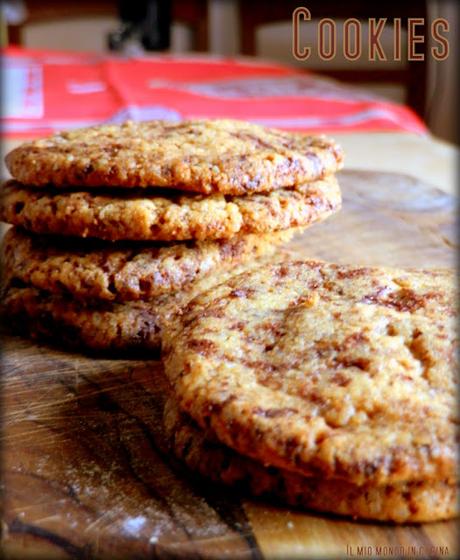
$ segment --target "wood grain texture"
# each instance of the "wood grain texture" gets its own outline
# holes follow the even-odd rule
[[[409,557],[454,558],[458,556],[456,522],[398,527],[386,524],[361,523],[279,507],[259,501],[243,500],[236,492],[214,486],[191,475],[164,451],[160,423],[165,383],[160,362],[155,355],[148,359],[110,359],[71,353],[5,334],[3,346],[3,418],[4,550],[7,558],[231,558],[257,558],[376,557]],[[346,262],[426,267],[453,266],[455,262],[454,198],[412,178],[398,174],[348,171],[340,174],[345,203],[341,213],[325,223],[310,229],[290,244],[296,255]]]

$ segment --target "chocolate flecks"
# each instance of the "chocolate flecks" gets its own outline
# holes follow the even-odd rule
[[[313,280],[308,283],[308,289],[311,290],[315,290],[319,288],[320,286],[320,282],[316,280]]]
[[[403,289],[398,292],[390,295],[385,301],[385,305],[393,307],[399,311],[406,311],[413,312],[420,308],[425,307],[428,301],[434,299],[439,299],[440,295],[435,292],[430,292],[420,295],[416,294],[412,289]]]
[[[245,243],[241,240],[232,241],[226,240],[218,240],[219,248],[220,253],[223,259],[231,258],[235,258],[243,252],[245,248]]]
[[[350,335],[345,338],[341,346],[346,349],[350,349],[369,341],[369,337],[365,333],[361,331],[362,332],[357,332]]]
[[[281,278],[282,278],[286,277],[289,273],[290,270],[289,266],[285,265],[281,265],[277,270],[277,275]]]
[[[187,344],[189,349],[193,351],[197,352],[205,357],[208,357],[216,353],[217,349],[216,344],[210,340],[204,339],[190,339]]]
[[[242,321],[238,321],[234,323],[230,326],[231,331],[232,330],[241,331],[245,331],[244,330],[246,326],[246,323]]]
[[[409,492],[408,492],[404,494],[404,498],[409,502],[409,508],[412,514],[417,514],[420,508],[419,507],[413,500],[412,498],[412,494]]]
[[[249,142],[253,144],[257,148],[264,148],[276,152],[278,151],[278,147],[264,140],[260,137],[245,131],[239,131],[237,132],[233,132],[232,135],[240,140]]]
[[[365,295],[361,300],[361,303],[372,304],[378,304],[384,301],[384,297],[389,291],[389,286],[379,286],[373,293]]]
[[[298,410],[297,409],[285,407],[286,408],[275,408],[265,409],[257,407],[252,410],[253,415],[262,416],[268,418],[276,418],[289,416],[293,414],[297,414]]]
[[[266,387],[277,390],[281,389],[283,385],[283,379],[281,367],[262,360],[253,361],[247,360],[241,360],[245,366],[252,369],[256,372],[258,383]]]
[[[233,290],[229,293],[229,297],[234,298],[247,298],[254,294],[254,290],[249,288],[239,288],[234,290]]]
[[[369,276],[371,271],[370,269],[365,267],[359,268],[352,268],[348,269],[344,268],[337,270],[337,279],[353,279],[355,278]]]
[[[199,304],[193,300],[181,310],[181,313],[184,318],[182,324],[184,328],[188,327],[197,320],[198,316],[196,313],[192,313],[195,311]],[[208,317],[221,318],[225,316],[225,309],[222,307],[209,307],[208,309],[200,310],[199,314],[199,318],[202,319]]]
[[[340,372],[338,372],[331,377],[331,382],[339,386],[344,387],[348,386],[350,384],[351,380],[351,379]]]
[[[386,328],[386,332],[387,336],[396,336],[399,334],[397,329],[394,324],[390,324],[392,323],[388,324]]]
[[[369,359],[361,357],[353,358],[349,357],[345,357],[337,356],[333,361],[334,367],[350,368],[354,368],[358,369],[362,371],[369,371],[369,369],[371,362]]]
[[[407,347],[414,359],[420,363],[422,367],[423,375],[427,376],[430,370],[434,363],[433,359],[427,347],[425,338],[422,333],[419,329],[415,329],[412,334],[412,338],[408,344]]]
[[[311,391],[308,395],[309,399],[314,403],[320,406],[325,405],[327,401],[326,400],[319,392],[315,391]]]
[[[313,294],[307,294],[305,295],[301,295],[297,298],[289,303],[289,308],[296,307],[312,307],[315,303],[315,298]]]
[[[315,195],[310,195],[308,198],[308,202],[310,206],[318,210],[323,209],[321,210],[326,210],[326,209],[330,210],[332,207],[325,201],[323,197]]]
[[[325,360],[328,367],[335,369],[340,367],[341,368],[355,367],[364,371],[368,370],[371,362],[366,358],[349,354],[350,351],[361,345],[365,344],[369,340],[367,335],[361,332],[357,332],[346,337],[343,341],[339,342],[328,340],[317,340],[315,346],[315,350],[318,357]]]
[[[414,290],[407,288],[403,288],[399,290],[389,293],[387,287],[380,287],[375,293],[367,295],[361,300],[362,303],[366,303],[382,305],[396,310],[400,312],[414,312],[422,308],[426,307],[427,303],[431,300],[440,298],[440,294],[436,292],[427,292],[423,294],[417,294]]]

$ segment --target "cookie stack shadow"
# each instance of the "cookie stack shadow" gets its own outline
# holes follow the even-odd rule
[[[267,259],[277,258],[280,248],[298,230],[325,219],[340,208],[341,196],[334,174],[342,165],[342,152],[331,139],[276,131],[242,122],[226,120],[171,123],[157,121],[90,128],[68,132],[23,144],[7,155],[6,164],[13,178],[2,187],[0,220],[13,225],[3,239],[3,311],[11,326],[34,337],[45,337],[55,343],[99,351],[153,350],[159,348],[161,327],[198,293]]]

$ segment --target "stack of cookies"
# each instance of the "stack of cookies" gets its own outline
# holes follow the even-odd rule
[[[164,413],[165,430],[172,452],[194,470],[214,480],[245,488],[251,494],[274,496],[285,503],[354,517],[399,522],[417,522],[447,519],[458,515],[457,437],[458,433],[456,325],[457,311],[453,271],[421,271],[344,266],[312,261],[266,264],[232,278],[197,296],[163,331],[163,360],[172,391]]]
[[[299,229],[323,220],[340,209],[341,197],[335,173],[342,165],[342,151],[328,138],[281,132],[241,122],[224,120],[174,123],[159,121],[97,127],[58,134],[52,137],[23,144],[7,155],[6,162],[13,179],[3,186],[0,219],[15,226],[8,231],[3,242],[4,308],[13,323],[34,336],[42,335],[96,350],[152,349],[159,346],[162,325],[198,293],[269,257]]]

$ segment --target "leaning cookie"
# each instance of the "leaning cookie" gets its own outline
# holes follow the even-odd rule
[[[162,331],[164,367],[181,409],[203,428],[209,428],[223,444],[263,464],[275,466],[307,476],[342,479],[353,484],[383,485],[407,482],[440,482],[455,476],[457,465],[457,353],[455,277],[452,271],[410,270],[342,265],[313,261],[294,261],[287,264],[268,265],[238,276],[200,295],[189,303],[180,316]]]
[[[325,220],[341,208],[341,194],[337,180],[332,175],[323,180],[278,190],[271,193],[230,197],[219,194],[209,196],[160,192],[152,189],[134,193],[117,190],[82,191],[72,192],[53,189],[36,189],[11,181],[3,186],[0,201],[0,220],[19,226],[36,233],[98,238],[108,240],[150,240],[173,241],[194,239],[198,240],[228,238],[238,234],[265,233],[306,226]]]
[[[52,185],[59,187],[76,186],[81,188],[94,187],[142,187],[157,186],[209,194],[216,193],[239,195],[257,192],[268,192],[276,189],[319,179],[338,170],[342,165],[343,153],[334,141],[323,136],[309,136],[304,134],[285,132],[235,120],[199,120],[176,123],[157,121],[100,126],[60,133],[50,137],[25,143],[8,154],[6,158],[7,166],[13,177],[22,182],[37,186]]]
[[[97,240],[31,235],[14,226],[6,234],[3,241],[3,271],[6,284],[17,281],[53,294],[67,295],[80,300],[101,300],[122,302],[151,299],[164,294],[173,293],[189,287],[191,283],[209,276],[276,252],[280,244],[289,242],[295,230],[259,235],[253,234],[236,236],[225,240],[180,242],[167,244],[150,242],[142,243],[111,243]]]
[[[338,479],[325,479],[317,477],[306,477],[286,470],[264,466],[260,463],[237,453],[219,442],[216,438],[202,430],[186,415],[180,412],[174,398],[170,396],[166,402],[164,413],[165,436],[170,449],[177,458],[182,461],[192,470],[216,482],[238,487],[242,493],[272,499],[279,503],[362,519],[407,523],[437,521],[453,518],[458,515],[458,485],[452,480],[433,482],[412,482],[381,486],[365,485],[360,486]]]

